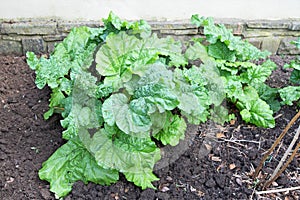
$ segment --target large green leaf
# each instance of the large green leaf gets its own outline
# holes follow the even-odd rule
[[[240,113],[242,117],[246,122],[249,122],[261,127],[272,128],[275,126],[275,120],[273,116],[273,112],[270,108],[270,107],[266,102],[259,98],[257,91],[252,87],[248,86],[249,87],[245,87],[243,92],[238,97],[237,107],[242,111]]]
[[[208,109],[211,102],[208,92],[204,85],[206,85],[205,81],[201,77],[201,73],[194,67],[186,71],[175,69],[174,80],[176,84],[175,91],[178,98],[179,102],[178,108],[181,110],[181,114],[187,117],[189,123],[195,124],[199,124],[201,122],[205,122],[209,114]],[[198,75],[200,77],[197,77],[197,73]]]
[[[223,101],[226,96],[225,88],[226,86],[226,78],[222,76],[221,75],[218,68],[217,68],[215,60],[211,62],[209,61],[199,66],[201,67],[193,67],[187,70],[185,69],[183,70],[183,74],[184,78],[183,81],[188,83],[192,89],[198,97],[199,98],[201,99],[202,105],[209,105],[213,104],[216,105],[220,105]],[[181,79],[183,78],[178,78]],[[208,99],[207,97],[208,94]]]
[[[179,102],[175,93],[162,84],[150,84],[152,83],[139,87],[134,93],[133,98],[137,99],[141,98],[145,99],[145,102],[147,102],[151,108],[156,107],[160,113],[164,112],[166,110],[173,110],[179,103]],[[156,110],[150,109],[151,111],[155,111]]]
[[[103,125],[103,120],[101,111],[102,105],[100,101],[95,99],[91,99],[84,103],[73,102],[72,107],[72,109],[70,113],[65,119],[61,120],[61,126],[67,129],[63,131],[63,138],[68,140],[77,136],[78,131],[79,127],[83,127],[92,129],[93,128],[98,128]]]
[[[152,170],[144,170],[146,171],[138,172],[125,172],[123,173],[128,181],[132,182],[136,185],[140,186],[142,189],[143,190],[149,188],[156,189],[152,184],[151,182],[160,180],[153,174]]]
[[[58,80],[68,74],[70,69],[77,70],[81,69],[85,69],[91,65],[93,58],[93,52],[95,51],[96,45],[89,42],[91,31],[90,33],[90,28],[82,26],[84,27],[73,28],[69,34],[64,40],[63,42],[58,44],[49,59],[42,57],[38,60],[32,52],[27,52],[27,62],[36,72],[36,84],[38,88],[43,88],[47,84],[50,88],[54,88],[58,87]]]
[[[51,96],[49,105],[50,109],[45,113],[44,114],[44,119],[48,119],[51,115],[52,116],[55,110],[55,107],[59,109],[64,109],[60,107],[62,103],[63,99],[65,99],[65,95],[59,90],[58,89],[54,89],[53,92],[52,94],[51,92]]]
[[[273,111],[271,110],[269,105],[264,101],[260,99],[255,99],[257,100],[252,100],[243,105],[246,107],[240,112],[240,113],[242,117],[245,122],[250,122],[256,125],[257,126],[268,128],[273,128],[275,125],[275,120],[273,116]]]
[[[234,62],[236,60],[235,53],[235,52],[229,49],[226,44],[223,43],[219,41],[216,41],[218,42],[209,45],[208,48],[208,54],[213,57],[217,59],[220,59],[229,61]]]
[[[171,90],[174,88],[173,76],[173,72],[169,69],[168,69],[166,65],[161,63],[155,63],[153,64],[144,66],[148,69],[145,69],[144,73],[142,73],[139,75],[133,75],[132,79],[128,82],[125,85],[126,90],[130,95],[134,95],[135,91],[142,87],[146,86],[147,85],[153,85],[157,84],[164,85],[166,89],[167,88]]]
[[[104,120],[108,125],[112,126],[115,124],[123,131],[128,134],[136,133],[140,133],[149,131],[152,124],[151,123],[150,117],[148,114],[149,109],[146,103],[145,99],[142,98],[133,100],[129,103],[127,97],[121,93],[111,95],[108,99],[103,102],[102,112]]]
[[[167,118],[163,128],[161,131],[154,135],[155,138],[161,141],[164,145],[169,144],[172,146],[176,146],[179,142],[180,139],[184,139],[186,128],[187,127],[184,119],[179,117],[178,115],[174,115],[169,112],[167,114]]]
[[[291,74],[290,79],[291,83],[298,84],[299,86],[300,82],[300,70],[294,69]]]
[[[77,28],[73,28],[68,36],[64,40],[63,42],[58,44],[49,59],[42,57],[38,59],[32,52],[27,52],[27,62],[31,68],[35,70],[36,76],[35,82],[38,88],[43,88],[46,84],[53,89],[50,100],[49,111],[45,115],[46,119],[50,117],[57,109],[62,109],[62,102],[64,99],[63,94],[70,95],[73,85],[75,79],[78,74],[82,75],[89,67],[93,60],[93,54],[96,48],[96,44],[90,42],[91,28],[85,27],[79,27]],[[70,76],[71,80],[64,78]]]
[[[227,97],[233,102],[235,102],[236,99],[240,97],[243,93],[240,92],[243,91],[243,87],[242,83],[238,80],[234,80],[231,76],[226,78],[228,79],[227,80],[225,89]]]
[[[35,83],[39,89],[42,89],[47,83],[50,88],[55,88],[59,86],[57,82],[58,78],[62,78],[68,73],[71,66],[69,65],[68,61],[59,61],[57,58],[53,57],[52,59],[48,59],[44,57],[42,57],[39,59],[35,56],[33,52],[27,52],[27,62],[30,66],[31,68],[35,70],[36,74],[36,78]]]
[[[257,87],[257,91],[261,99],[265,101],[269,104],[271,109],[272,109],[274,113],[280,110],[281,106],[279,101],[278,99],[279,95],[278,88],[273,88],[265,84],[260,84],[258,88]]]
[[[233,62],[229,62],[225,60],[217,60],[216,62],[218,67],[221,69],[221,74],[226,76],[226,73],[223,72],[230,72],[231,75],[237,75],[237,74],[242,72],[246,70],[243,69],[254,68],[257,66],[254,63],[246,61],[247,62],[238,62],[240,61]]]
[[[144,98],[141,98],[133,100],[128,104],[123,104],[123,105],[118,112],[116,116],[116,125],[124,132],[128,134],[133,133],[143,133],[149,131],[152,125],[150,117],[148,114],[149,109]]]
[[[104,120],[108,125],[112,126],[114,125],[116,121],[116,117],[119,111],[123,105],[127,104],[128,100],[128,98],[123,94],[113,94],[115,95],[111,95],[109,98],[104,101],[102,109],[102,112]]]
[[[47,180],[50,184],[50,190],[55,193],[58,197],[62,197],[68,194],[72,190],[72,186],[76,181],[80,180],[84,182],[85,184],[89,181],[93,182],[97,184],[108,185],[115,182],[120,178],[117,171],[113,169],[105,169],[99,166],[96,162],[94,158],[81,144],[76,141],[70,140],[65,144],[58,149],[47,161],[43,163],[43,167],[39,171],[39,177],[43,180]]]
[[[152,173],[153,168],[155,163],[160,159],[160,150],[158,149],[153,141],[151,141],[150,137],[146,138],[134,137],[130,135],[126,134],[115,127],[104,126],[106,127],[97,132],[91,138],[89,133],[85,130],[81,130],[79,134],[82,140],[85,145],[94,156],[96,160],[99,165],[109,169],[116,169],[126,175],[126,177],[130,178],[129,180],[134,182],[135,184],[144,188],[148,187],[153,188],[151,182],[157,180],[157,179]]]
[[[137,84],[136,90],[137,88],[137,87],[144,86],[150,84],[161,84],[165,86],[170,89],[174,88],[174,84],[172,80],[173,76],[173,74],[172,70],[168,69],[168,68],[165,64],[159,63],[153,63],[155,64],[148,65],[147,68],[144,73],[140,74],[141,75],[140,79]]]
[[[247,71],[241,74],[241,80],[256,88],[257,88],[266,81],[268,77],[273,73],[271,72],[277,68],[277,67],[275,63],[269,60],[267,60],[261,65],[254,65],[250,68],[247,69]]]
[[[207,64],[208,63],[212,63],[214,62],[214,58],[210,57],[208,54],[206,47],[199,42],[195,42],[194,44],[189,46],[185,53],[185,57],[190,60],[195,60],[200,59],[203,63]]]
[[[194,124],[199,124],[206,121],[208,116],[209,116],[208,107],[207,105],[209,101],[209,98],[207,94],[203,93],[205,96],[202,97],[206,98],[206,103],[204,100],[203,104],[199,99],[193,92],[188,92],[190,93],[184,93],[181,95],[179,97],[180,105],[179,103],[178,107],[181,111],[181,114],[186,117],[187,117],[189,123]]]
[[[96,99],[96,94],[97,88],[96,83],[97,79],[88,72],[82,72],[76,75],[73,82],[72,90],[72,94],[69,96],[67,101],[62,101],[62,104],[65,110],[63,114],[64,119],[61,121],[61,125],[66,129],[63,133],[63,139],[69,139],[76,136],[78,127],[83,126],[87,128],[96,128],[102,125],[103,122],[101,109],[102,105],[101,101]]]
[[[126,30],[130,33],[135,35],[136,34],[143,38],[148,37],[150,36],[151,32],[151,27],[146,21],[142,20],[131,22],[125,21],[121,19],[112,12],[110,12],[108,17],[101,20],[104,22],[105,30],[103,34],[102,35],[103,40],[105,40],[105,37],[110,33],[117,33],[123,30],[123,31]]]
[[[295,101],[298,101],[300,98],[300,86],[288,86],[286,87],[285,87],[279,90],[279,93],[282,100],[283,104],[289,105],[293,105],[294,100]]]
[[[183,69],[182,74],[183,72],[183,76],[188,83],[193,86],[198,86],[203,87],[201,86],[206,86],[208,83],[207,77],[205,75],[203,69],[202,71],[202,67],[205,68],[205,66],[198,67],[194,66],[190,67],[192,68],[187,69]]]
[[[170,37],[166,38],[159,39],[155,34],[150,37],[143,39],[138,39],[137,37],[128,35],[124,32],[120,32],[119,34],[112,34],[108,36],[106,40],[106,44],[102,45],[96,55],[97,70],[101,75],[106,76],[104,82],[108,84],[112,84],[116,90],[123,86],[123,83],[130,80],[132,74],[141,74],[146,70],[145,65],[151,64],[158,60],[160,55],[165,56],[169,56],[170,60],[169,64],[177,66],[184,65],[186,64],[186,60],[181,53],[181,44]]]
[[[179,102],[176,96],[167,88],[160,84],[146,84],[148,85],[141,86],[134,91],[134,95],[132,97],[132,101],[129,102],[129,100],[124,94],[120,93],[111,95],[108,99],[104,101],[102,109],[103,117],[105,121],[111,126],[115,124],[124,132],[128,134],[139,133],[144,133],[150,130],[152,124],[150,114],[157,110],[162,113],[166,110],[173,110],[177,106]]]
[[[266,56],[270,55],[270,53],[265,51],[263,52],[258,49],[246,41],[244,41],[240,38],[233,35],[231,31],[226,28],[223,24],[219,24],[215,25],[213,19],[214,18],[210,18],[200,17],[197,15],[193,15],[191,19],[191,22],[197,26],[205,28],[204,29],[204,34],[206,38],[209,43],[214,44],[220,41],[227,45],[227,46],[231,51],[235,51],[236,53],[236,57],[241,61],[253,60],[257,60],[261,58],[265,58]]]
[[[159,131],[163,129],[165,125],[167,120],[168,112],[159,113],[157,110],[156,112],[155,112],[150,115],[152,123],[151,130],[151,134],[154,135],[158,133]]]

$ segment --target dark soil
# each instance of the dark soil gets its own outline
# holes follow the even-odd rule
[[[254,191],[261,190],[260,186],[256,187],[251,175],[262,157],[264,152],[268,149],[290,120],[296,114],[297,106],[292,107],[283,107],[276,115],[277,126],[272,129],[264,129],[245,124],[238,119],[222,127],[207,123],[197,127],[198,131],[189,142],[190,146],[179,158],[176,162],[171,163],[165,167],[154,172],[161,180],[154,183],[158,190],[148,189],[143,191],[129,182],[122,176],[120,181],[110,186],[101,186],[90,183],[85,186],[81,181],[75,184],[72,192],[64,199],[84,199],[88,200],[101,199],[153,200],[180,199],[270,199],[300,199],[300,191],[295,191],[266,194],[258,196]],[[42,115],[47,109],[50,92],[48,88],[39,91],[34,85],[34,72],[30,70],[25,61],[25,57],[14,57],[0,56],[0,199],[10,200],[43,199],[55,199],[54,195],[49,191],[49,183],[38,179],[38,171],[45,160],[59,147],[66,142],[61,139],[62,130],[58,114],[45,122]],[[296,157],[272,187],[277,189],[295,187],[300,185],[300,158],[299,153]],[[281,148],[273,154],[273,159],[264,166],[261,177],[272,173],[292,139],[299,124],[299,119],[281,143]],[[290,72],[282,70],[282,65],[290,58],[283,58],[275,56],[271,58],[279,65],[279,69],[275,71],[268,82],[273,86],[280,87],[286,84]]]

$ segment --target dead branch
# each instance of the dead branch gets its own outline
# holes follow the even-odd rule
[[[292,119],[285,128],[280,135],[276,140],[271,147],[264,156],[261,161],[258,167],[257,167],[253,176],[254,179],[256,179],[259,173],[259,172],[263,166],[264,163],[268,157],[273,151],[275,148],[279,143],[285,135],[290,128],[294,123],[300,116],[300,110]]]
[[[300,189],[300,186],[295,187],[287,188],[277,189],[262,191],[258,191],[254,192],[258,195],[265,194],[273,193],[284,192],[296,190]]]
[[[271,184],[275,179],[275,177],[278,173],[281,167],[285,161],[288,156],[288,155],[292,150],[292,149],[294,146],[299,137],[300,131],[300,125],[299,125],[296,133],[293,139],[288,148],[285,152],[279,163],[274,171],[271,176],[269,180],[269,181],[266,182],[265,187],[268,187],[270,183]],[[280,174],[277,176],[278,177]],[[297,150],[296,148],[295,150]]]
[[[288,166],[293,159],[297,153],[297,152],[300,147],[300,142],[299,142],[294,150],[292,154],[287,161],[283,167],[276,173],[275,173],[274,177],[269,179],[270,180],[266,182],[264,186],[264,188],[270,187],[268,186],[279,177],[284,171]]]

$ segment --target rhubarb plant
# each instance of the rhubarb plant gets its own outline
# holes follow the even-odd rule
[[[213,65],[217,68],[217,72],[220,77],[219,80],[222,80],[222,84],[218,84],[219,87],[222,86],[217,90],[222,91],[227,100],[235,104],[240,111],[240,115],[244,121],[249,122],[262,127],[275,127],[275,122],[272,111],[269,104],[263,100],[258,92],[261,85],[263,85],[267,78],[271,75],[272,71],[276,68],[276,64],[269,60],[267,60],[260,65],[253,64],[253,61],[260,59],[266,59],[270,52],[261,51],[246,41],[241,40],[241,38],[235,36],[223,24],[215,25],[212,18],[199,17],[198,15],[192,15],[192,23],[202,29],[205,36],[204,40],[207,45],[202,45],[203,41],[196,40],[194,44],[187,50],[186,54],[188,58],[193,60],[200,59],[204,64],[204,68],[208,65]]]
[[[295,58],[297,59],[292,60],[290,63],[284,65],[284,69],[291,68],[293,69],[290,76],[290,81],[293,85],[285,87],[279,90],[279,93],[282,100],[282,103],[288,105],[293,105],[294,102],[298,102],[300,98],[300,58],[299,56]],[[293,43],[296,47],[296,48],[300,49],[300,39],[299,37],[297,41],[292,41],[292,45]]]
[[[211,19],[192,17],[192,22],[204,29],[205,41],[193,39],[185,52],[182,51],[182,44],[170,37],[159,38],[145,21],[127,22],[110,13],[109,17],[103,20],[105,26],[98,28],[80,27],[72,29],[69,35],[57,46],[49,58],[45,56],[38,57],[32,52],[27,52],[27,63],[36,73],[36,84],[38,88],[49,87],[52,91],[48,111],[43,115],[46,120],[56,112],[62,116],[61,124],[64,129],[62,136],[67,142],[54,153],[43,165],[39,172],[39,177],[50,182],[50,190],[60,197],[66,196],[71,190],[74,183],[78,180],[106,185],[114,183],[119,180],[119,173],[123,173],[127,180],[142,188],[155,188],[151,182],[158,180],[153,171],[154,165],[161,157],[159,144],[175,146],[183,139],[188,124],[199,124],[211,119],[219,123],[223,123],[235,117],[223,105],[227,99],[236,105],[245,121],[264,127],[274,127],[273,112],[257,90],[262,85],[275,67],[270,60],[258,66],[251,61],[267,57],[268,52],[262,52],[246,42],[236,37],[222,25],[215,25]],[[196,60],[201,60],[198,65],[192,64]]]
[[[287,63],[282,67],[285,69],[291,68],[292,70],[289,80],[290,84],[288,86],[281,88],[273,88],[265,84],[261,84],[258,88],[258,92],[262,98],[263,99],[271,106],[272,110],[277,111],[281,108],[282,105],[288,105],[290,106],[298,102],[299,104],[300,94],[300,59],[298,55],[296,58],[289,63]],[[296,48],[300,49],[300,39],[299,37],[298,41],[292,41],[291,44],[294,44]]]

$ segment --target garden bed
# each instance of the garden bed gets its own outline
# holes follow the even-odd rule
[[[85,186],[81,181],[74,184],[72,192],[64,199],[140,199],[144,200],[165,199],[253,199],[260,197],[255,193],[259,188],[254,188],[255,184],[250,176],[254,169],[260,161],[264,153],[272,144],[287,124],[296,113],[297,107],[284,107],[276,114],[276,127],[272,129],[259,128],[243,123],[239,118],[223,126],[211,126],[209,122],[198,127],[198,131],[193,135],[193,139],[189,141],[189,147],[176,161],[161,169],[154,172],[161,179],[153,184],[158,190],[148,189],[142,190],[128,181],[122,176],[120,181],[110,186],[102,186],[90,183]],[[54,195],[49,191],[49,182],[39,180],[38,172],[43,162],[59,147],[66,142],[61,137],[60,115],[55,115],[45,122],[42,115],[47,110],[51,91],[47,88],[41,90],[37,89],[34,82],[35,78],[34,72],[29,69],[24,57],[0,56],[0,62],[0,191],[0,199],[55,199]],[[288,188],[300,185],[300,158],[299,154],[271,188]],[[289,57],[272,56],[272,60],[279,66],[268,81],[272,86],[281,87],[285,85],[289,76],[289,72],[282,69],[283,64],[289,61]],[[298,122],[292,127],[281,145],[281,149],[273,155],[273,159],[264,166],[263,172],[271,175],[279,161],[292,139],[299,122]],[[261,195],[272,199],[276,197],[299,200],[300,191],[294,191]]]

